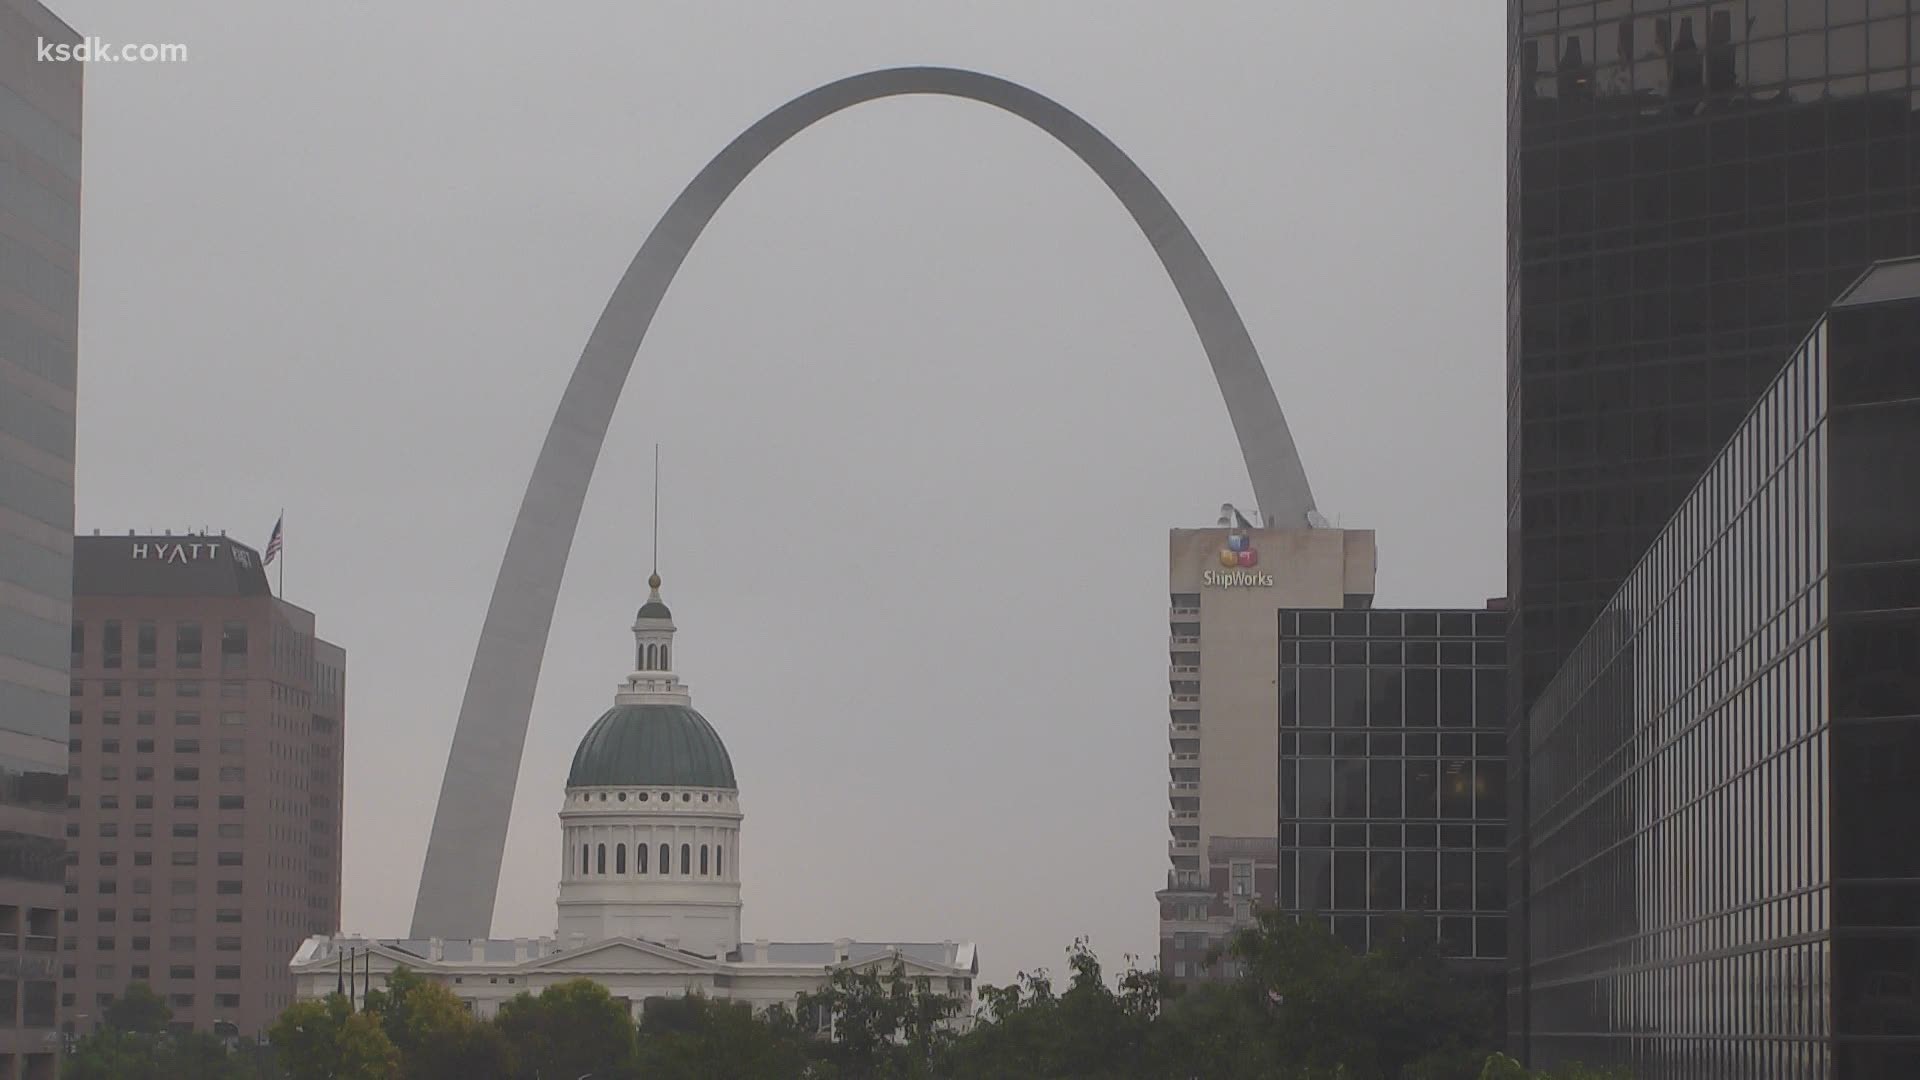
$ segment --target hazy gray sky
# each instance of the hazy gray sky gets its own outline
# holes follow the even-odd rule
[[[349,651],[345,925],[350,932],[404,934],[459,699],[508,530],[560,391],[617,277],[672,196],[738,130],[794,95],[845,74],[904,63],[964,66],[1022,81],[1079,112],[1128,151],[1184,215],[1241,308],[1286,410],[1324,514],[1380,535],[1380,604],[1477,604],[1503,587],[1504,78],[1500,4],[1316,3],[239,3],[49,0],[78,31],[114,42],[184,42],[185,65],[96,64],[87,72],[78,515],[83,530],[225,528],[258,545],[284,504],[288,595]],[[679,670],[732,751],[747,816],[741,857],[747,937],[974,939],[990,980],[1060,959],[1077,934],[1110,960],[1155,953],[1154,893],[1166,871],[1166,528],[1211,524],[1221,501],[1252,503],[1231,431],[1198,342],[1157,260],[1116,201],[1077,159],[1015,118],[974,103],[916,97],[863,105],[804,132],[748,179],[699,242],[653,324],[602,456],[561,596],[520,781],[495,934],[552,932],[558,802],[572,750],[630,666],[628,626],[647,576],[651,444],[664,443],[662,570],[680,628]]]

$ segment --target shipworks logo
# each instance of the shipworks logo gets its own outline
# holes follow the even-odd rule
[[[1273,587],[1274,580],[1270,573],[1258,570],[1259,555],[1249,535],[1244,530],[1235,530],[1229,534],[1218,556],[1222,570],[1207,569],[1203,574],[1202,582],[1204,586],[1226,588]]]

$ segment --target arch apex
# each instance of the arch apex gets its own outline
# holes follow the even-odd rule
[[[1136,163],[1086,120],[1047,96],[999,76],[950,67],[908,66],[867,71],[824,84],[776,108],[733,139],[692,180],[661,217],[616,286],[579,359],[534,465],[492,594],[456,725],[414,909],[412,937],[484,937],[489,934],[513,797],[536,686],[562,578],[589,483],[618,397],[657,308],[691,247],[730,193],[780,145],[815,122],[846,108],[887,97],[931,94],[972,100],[1009,112],[1045,131],[1088,165],[1118,198],[1159,257],[1191,319],[1223,396],[1264,521],[1271,527],[1308,527],[1315,506],[1303,466],[1273,388],[1242,319],[1191,230]]]

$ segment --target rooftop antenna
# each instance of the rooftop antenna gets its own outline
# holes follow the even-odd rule
[[[658,552],[660,472],[660,448],[657,442],[654,449],[653,506],[652,553],[652,575],[658,577]]]

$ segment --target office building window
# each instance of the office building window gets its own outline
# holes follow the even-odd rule
[[[228,621],[223,624],[222,635],[222,668],[229,671],[244,669],[247,663],[248,645],[248,627],[244,621]]]
[[[202,644],[201,626],[196,622],[181,622],[176,625],[175,663],[176,667],[186,669],[197,669],[201,667]]]

